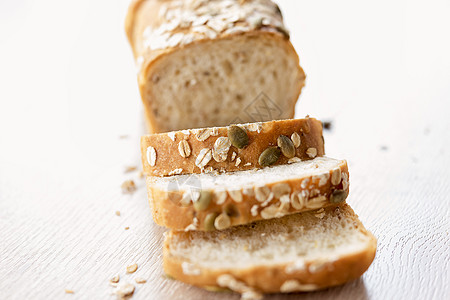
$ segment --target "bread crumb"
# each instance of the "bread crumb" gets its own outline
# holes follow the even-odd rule
[[[139,277],[138,277],[135,279],[136,283],[141,284],[143,284],[147,282],[147,280],[143,278]]]
[[[129,227],[128,226],[123,229],[128,230],[131,228]]]
[[[144,178],[144,174],[145,175],[144,171],[140,171],[138,175],[139,178]]]
[[[133,180],[127,180],[123,182],[121,186],[122,190],[122,191],[125,195],[126,193],[131,194],[135,192],[137,188]]]
[[[115,212],[116,216],[121,216],[121,212],[119,211],[117,211]]]
[[[135,166],[126,166],[124,172],[124,173],[128,173],[133,172],[137,170],[137,167]]]
[[[117,295],[119,299],[125,299],[133,294],[135,290],[135,286],[132,284],[128,283],[124,283],[117,287],[115,291],[114,291],[116,295]]]
[[[137,264],[133,264],[128,266],[127,265],[126,272],[130,274],[136,272],[137,268],[138,270],[138,266]]]
[[[120,277],[121,276],[117,275],[113,277],[109,280],[110,282],[111,283],[118,283],[120,279]]]
[[[332,121],[323,121],[323,128],[326,130],[331,130],[332,128]]]
[[[70,289],[65,289],[65,293],[68,294],[74,294],[74,291]]]

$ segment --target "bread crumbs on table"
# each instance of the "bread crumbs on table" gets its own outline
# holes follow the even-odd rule
[[[138,270],[138,266],[137,264],[133,264],[128,266],[127,265],[126,272],[130,274],[136,272],[137,268]]]
[[[137,170],[137,167],[135,166],[126,166],[124,172],[124,173],[128,173],[133,172]]]
[[[118,283],[120,280],[120,275],[117,275],[113,277],[109,280],[110,282],[111,283]]]
[[[121,186],[122,190],[122,191],[125,195],[126,193],[131,194],[135,192],[137,188],[133,180],[127,180],[123,182]]]
[[[138,277],[135,279],[136,283],[141,284],[143,284],[147,282],[147,280],[143,278],[139,277]]]

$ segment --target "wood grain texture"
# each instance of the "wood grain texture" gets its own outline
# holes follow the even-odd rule
[[[131,57],[122,27],[127,1],[78,1],[71,3],[46,0],[37,5],[20,1],[0,3],[0,151],[0,299],[114,299],[108,279],[119,273],[122,281],[134,282],[134,277],[144,277],[148,282],[137,286],[133,299],[239,299],[237,295],[210,293],[163,277],[161,262],[163,230],[152,223],[143,180],[135,173],[124,173],[125,166],[140,164],[139,137],[142,132],[141,108]],[[378,239],[377,258],[363,277],[340,287],[313,293],[269,296],[265,299],[448,299],[450,295],[450,152],[450,85],[450,43],[444,36],[449,25],[450,5],[444,1],[429,1],[426,5],[415,1],[381,1],[374,5],[357,1],[320,1],[279,1],[308,77],[306,87],[297,108],[297,118],[309,114],[320,119],[333,121],[333,129],[325,132],[327,155],[348,160],[350,173],[350,195],[348,200],[365,225]],[[132,195],[123,195],[119,186],[125,179],[134,179],[139,189]],[[126,266],[134,263],[140,265],[136,273],[126,275]],[[75,294],[65,294],[64,289],[73,289]],[[121,134],[129,134],[127,139],[118,139]],[[27,66],[26,76],[19,66]]]

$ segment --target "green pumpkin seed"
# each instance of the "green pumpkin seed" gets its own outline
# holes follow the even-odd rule
[[[334,190],[330,197],[330,202],[333,203],[339,203],[343,202],[347,198],[348,194],[346,191],[342,190]]]
[[[196,211],[202,211],[206,209],[209,205],[211,201],[212,197],[212,195],[210,191],[201,191],[200,196],[198,200],[194,202],[193,206]]]
[[[286,136],[282,135],[280,135],[277,140],[277,144],[284,156],[288,158],[293,158],[295,155],[295,147],[291,139]]]
[[[207,215],[204,220],[204,227],[206,231],[211,231],[216,229],[214,225],[215,220],[218,215],[218,213],[211,213]]]
[[[233,204],[228,204],[225,208],[224,210],[226,214],[230,217],[238,217],[239,215],[239,211],[235,205]]]
[[[269,166],[275,163],[279,158],[281,154],[281,150],[277,147],[269,147],[261,153],[261,154],[258,161],[261,166],[264,167]]]
[[[241,149],[243,148],[249,144],[249,139],[247,134],[245,130],[238,126],[230,126],[228,129],[228,137],[231,142],[231,144],[237,148]]]

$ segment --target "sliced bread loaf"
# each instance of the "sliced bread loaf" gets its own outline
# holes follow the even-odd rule
[[[243,124],[235,126],[206,128],[148,135],[141,137],[141,148],[143,168],[146,174],[156,176],[166,176],[217,171],[221,173],[225,172],[260,168],[264,166],[284,164],[296,161],[309,159],[324,155],[324,142],[322,134],[322,123],[314,118],[305,118]]]
[[[217,175],[213,173],[203,174],[182,175],[167,177],[147,177],[147,186],[154,219],[157,224],[176,230],[204,230],[224,229],[232,226],[249,223],[257,220],[274,218],[298,212],[330,206],[345,201],[348,194],[349,182],[348,170],[346,161],[333,159],[325,157],[319,157],[311,160],[253,170],[230,172]]]
[[[130,6],[126,21],[126,30],[138,68],[138,82],[150,132],[164,132],[189,128],[224,126],[230,124],[293,118],[295,105],[305,81],[305,75],[299,64],[298,56],[289,40],[289,34],[284,26],[281,13],[277,5],[268,0],[247,0],[213,1],[195,0],[184,1],[174,0],[134,0]]]
[[[366,271],[374,259],[376,250],[376,238],[367,231],[351,208],[346,203],[339,206],[326,208],[322,211],[313,211],[292,215],[277,219],[260,221],[249,225],[235,227],[224,231],[202,232],[171,232],[166,236],[164,250],[164,269],[167,274],[180,281],[212,290],[229,289],[242,294],[248,298],[257,298],[258,293],[266,293],[312,291],[338,285],[357,278]]]

